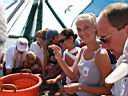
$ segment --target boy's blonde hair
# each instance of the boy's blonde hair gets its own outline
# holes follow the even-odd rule
[[[36,59],[36,54],[34,52],[30,51],[29,50],[26,54],[26,60],[33,61],[33,63]]]

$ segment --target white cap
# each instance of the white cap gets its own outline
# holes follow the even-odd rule
[[[16,46],[18,51],[22,51],[23,52],[28,51],[28,40],[25,38],[19,38],[16,43]]]
[[[124,63],[121,63],[110,75],[106,77],[105,82],[108,83],[114,83],[119,80],[123,78],[127,75],[128,75],[128,64]]]

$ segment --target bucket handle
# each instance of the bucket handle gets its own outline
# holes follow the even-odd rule
[[[31,69],[21,69],[21,73],[32,73]]]
[[[31,69],[28,69],[24,68],[23,70],[22,68],[20,72],[23,73],[28,73],[32,74],[32,73]],[[40,77],[41,77],[41,74],[33,74]]]
[[[0,90],[2,93],[3,89],[13,90],[15,93],[17,89],[17,87],[13,84],[0,84]]]

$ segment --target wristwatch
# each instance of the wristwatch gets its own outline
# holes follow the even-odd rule
[[[81,89],[81,85],[78,85],[77,90],[78,91],[80,92],[82,88]]]

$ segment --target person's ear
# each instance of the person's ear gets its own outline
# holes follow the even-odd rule
[[[69,39],[73,41],[74,40],[73,36],[70,36]]]

